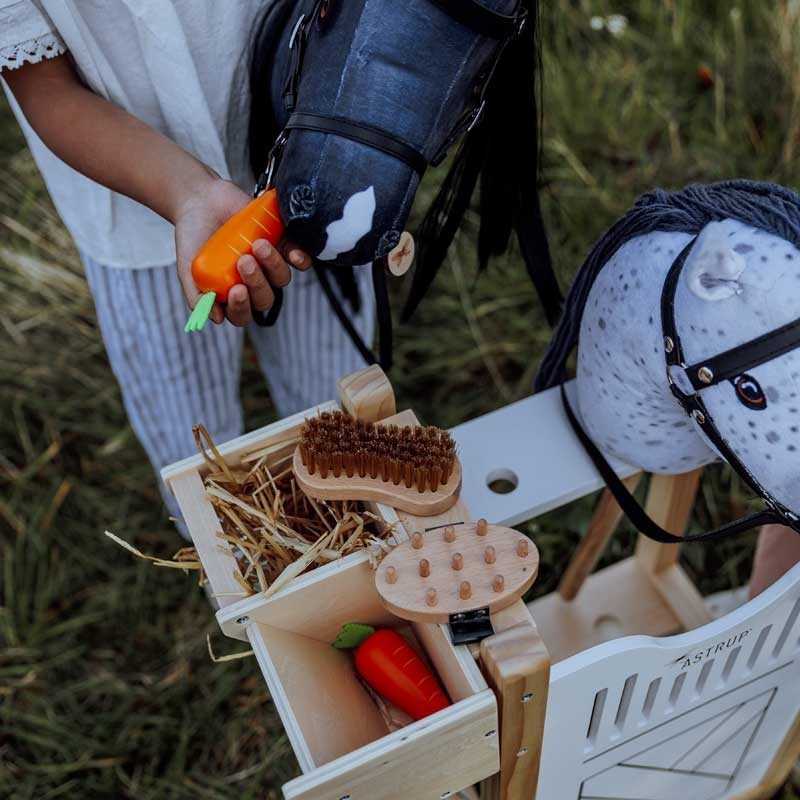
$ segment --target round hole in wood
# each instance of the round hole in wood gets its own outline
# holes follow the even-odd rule
[[[618,617],[608,614],[602,614],[595,619],[593,626],[596,632],[606,641],[622,636],[624,632],[622,624]]]
[[[500,468],[490,471],[486,478],[486,484],[491,491],[497,494],[508,494],[514,491],[519,485],[519,479],[517,475],[513,470],[506,468]]]

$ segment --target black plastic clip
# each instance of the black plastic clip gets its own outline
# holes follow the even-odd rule
[[[456,645],[478,642],[494,634],[488,607],[484,607],[464,612],[451,614],[449,618],[449,625],[452,643]]]

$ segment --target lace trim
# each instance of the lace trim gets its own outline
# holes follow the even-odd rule
[[[24,42],[0,48],[0,69],[15,69],[26,63],[34,64],[46,59],[53,58],[66,52],[66,48],[60,37],[54,33],[47,33]]]

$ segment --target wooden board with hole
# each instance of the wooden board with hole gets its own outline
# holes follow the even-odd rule
[[[376,585],[383,601],[389,610],[403,618],[419,622],[447,623],[452,614],[488,607],[490,612],[502,610],[523,595],[536,579],[539,561],[538,551],[528,538],[509,528],[487,524],[485,520],[457,525],[450,525],[423,533],[418,531],[384,558],[376,574]]]
[[[421,492],[415,487],[408,488],[402,484],[396,486],[379,478],[361,477],[357,475],[350,477],[343,475],[337,479],[331,475],[325,478],[316,473],[311,475],[302,462],[298,449],[294,453],[293,469],[299,487],[308,495],[318,500],[349,500],[380,503],[420,516],[432,516],[445,512],[457,502],[461,483],[461,469],[457,459],[454,465],[453,471],[447,483],[439,487],[435,492],[428,489]]]

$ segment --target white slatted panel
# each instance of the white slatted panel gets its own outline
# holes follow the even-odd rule
[[[703,800],[732,798],[758,783],[800,709],[800,568],[799,564],[765,593],[723,618],[691,632],[667,638],[629,637],[600,645],[556,664],[552,673],[538,796],[550,800],[670,800],[680,797]]]

